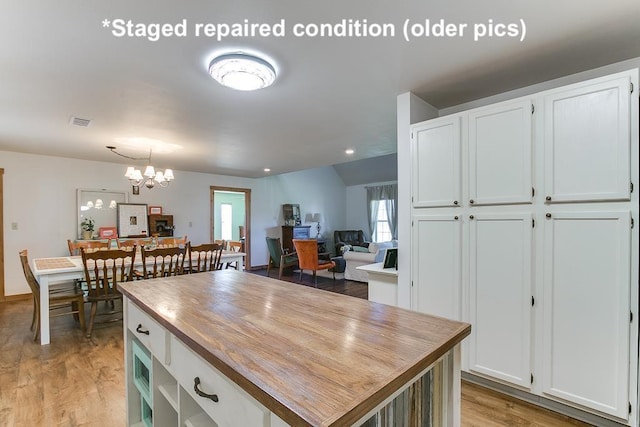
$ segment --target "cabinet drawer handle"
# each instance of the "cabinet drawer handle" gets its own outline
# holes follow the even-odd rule
[[[195,392],[198,396],[210,399],[214,402],[218,402],[219,400],[217,394],[209,394],[205,393],[199,389],[200,381],[199,377],[195,377],[194,380],[194,390]]]
[[[143,334],[148,335],[150,334],[149,330],[146,330],[142,329],[142,325],[140,324],[139,324],[136,329],[136,332]]]

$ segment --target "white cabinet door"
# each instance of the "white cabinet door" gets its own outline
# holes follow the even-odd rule
[[[548,202],[617,200],[629,200],[630,194],[630,93],[631,77],[627,75],[622,77],[595,80],[571,86],[567,89],[549,94],[545,98],[545,196]]]
[[[532,197],[532,102],[527,100],[500,106],[480,108],[469,112],[469,201],[470,205],[527,203],[531,203]]]
[[[452,116],[432,120],[427,123],[416,125],[412,128],[412,195],[413,207],[458,206],[461,200],[461,116]]]
[[[496,378],[526,388],[530,387],[531,363],[532,246],[532,214],[483,214],[474,216],[469,220],[470,238],[469,262],[470,272],[470,321],[472,325],[472,333],[470,343],[470,370]]]
[[[450,215],[417,215],[413,217],[412,262],[413,269],[412,274],[413,288],[412,309],[424,313],[460,320],[461,314],[461,221],[458,216]]]
[[[630,281],[630,213],[626,211],[608,212],[552,213],[545,220],[543,359],[544,375],[543,392],[624,419],[628,419],[629,385]]]

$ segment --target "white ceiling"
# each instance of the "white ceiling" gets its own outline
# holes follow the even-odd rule
[[[264,176],[266,166],[274,174],[386,155],[396,152],[395,96],[410,90],[441,108],[626,59],[640,56],[640,0],[538,0],[534,1],[502,0],[340,0],[309,1],[299,0],[190,1],[160,0],[4,0],[0,6],[0,149],[103,161],[128,163],[103,147],[113,144],[128,155],[145,156],[150,140],[176,146],[172,154],[154,150],[153,162],[157,167],[251,177]],[[238,92],[218,86],[206,73],[206,61],[214,51],[223,50],[259,50],[273,59],[280,74],[272,87],[256,92]],[[337,23],[344,19],[366,19],[368,23],[392,23],[397,30],[394,38],[320,38],[291,36],[294,23]],[[285,23],[286,37],[229,37],[222,41],[194,34],[195,23],[232,24],[246,20],[252,23]],[[102,20],[129,19],[136,23],[179,23],[186,19],[188,36],[149,41],[143,38],[113,36]],[[415,24],[429,20],[469,25],[463,37],[422,38],[405,41],[401,33],[406,19]],[[473,24],[516,22],[522,19],[527,27],[525,40],[493,37],[473,42]],[[93,120],[87,129],[68,125],[71,115]],[[354,156],[345,156],[346,147],[356,149]],[[137,141],[146,148],[134,149],[131,141]]]

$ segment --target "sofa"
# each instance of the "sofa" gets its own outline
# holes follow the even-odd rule
[[[397,241],[393,241],[376,243],[370,243],[367,248],[358,247],[355,251],[353,245],[350,249],[347,245],[343,251],[343,257],[345,261],[345,268],[344,275],[345,279],[363,282],[368,282],[368,273],[357,269],[359,266],[381,262],[383,263],[387,248],[397,247]]]
[[[355,246],[366,248],[369,246],[370,242],[366,240],[363,230],[334,230],[334,242],[336,250],[336,255],[340,256],[343,252],[343,247],[346,246],[352,247]]]

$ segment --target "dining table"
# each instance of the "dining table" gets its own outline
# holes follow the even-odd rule
[[[84,266],[81,256],[64,256],[60,257],[35,258],[32,262],[32,267],[33,273],[40,285],[40,341],[41,345],[46,345],[50,344],[49,293],[50,285],[55,283],[84,278]],[[222,264],[235,263],[235,269],[242,271],[245,252],[225,251],[222,252],[220,261]],[[143,262],[142,258],[136,257],[134,262],[134,266],[142,266]]]

